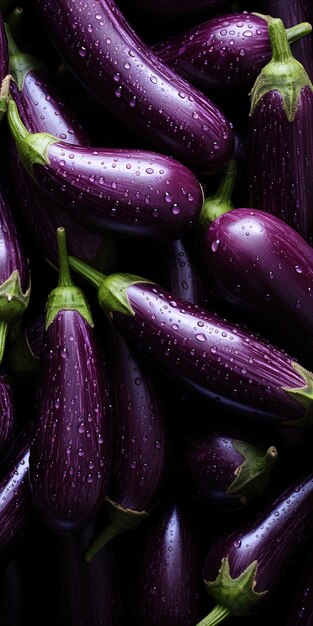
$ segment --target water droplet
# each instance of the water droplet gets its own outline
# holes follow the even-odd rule
[[[116,72],[118,73],[115,73],[113,77],[115,82],[119,82],[120,80],[120,73]]]
[[[164,197],[165,202],[170,203],[171,203],[173,198],[171,194],[169,192],[165,192]]]
[[[80,424],[78,428],[78,432],[80,433],[84,433],[85,431],[85,427],[83,423],[80,423]]]
[[[215,239],[217,240],[214,240],[211,246],[212,252],[216,253],[218,249],[220,244],[220,240],[219,239]]]
[[[144,171],[146,171],[146,173],[150,174],[150,175],[154,173],[154,170],[152,168],[148,168]]]
[[[238,549],[239,548],[241,547],[241,540],[236,540],[234,543],[234,547]]]
[[[81,47],[79,50],[79,55],[84,58],[87,54],[87,51],[85,47]]]
[[[179,90],[178,95],[179,97],[183,99],[187,98],[186,97],[186,94],[184,92],[180,91]]]
[[[212,354],[215,354],[217,350],[216,346],[212,346],[210,350]]]
[[[156,440],[155,443],[155,447],[158,449],[160,449],[162,446],[161,442],[158,440]]]
[[[142,382],[142,381],[141,377],[136,377],[134,381],[136,385],[140,385]]]
[[[181,210],[178,204],[176,203],[174,203],[171,208],[171,212],[173,215],[177,215],[179,214]]]
[[[203,342],[207,341],[206,340],[206,336],[202,333],[198,333],[200,334],[196,334],[195,337],[198,341]]]
[[[155,76],[151,76],[150,79],[151,83],[156,84],[157,84],[157,78]]]
[[[302,274],[303,271],[301,267],[297,265],[295,266],[295,270],[298,274]]]
[[[245,31],[243,32],[243,36],[248,37],[249,37],[253,36],[253,32],[250,30]]]

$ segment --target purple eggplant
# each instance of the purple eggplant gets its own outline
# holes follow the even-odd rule
[[[3,188],[0,188],[0,241],[1,251],[0,274],[0,362],[2,359],[8,330],[10,330],[13,338],[17,326],[29,303],[30,291],[30,278],[28,265],[28,261],[24,252],[20,234],[18,232],[8,199]]]
[[[66,257],[65,229],[58,228],[58,238],[60,270],[58,287],[51,292],[48,298],[46,309],[44,344],[41,355],[36,431],[30,455],[30,479],[33,502],[39,516],[51,530],[65,534],[76,531],[90,523],[102,506],[107,490],[110,476],[112,440],[111,433],[111,404],[107,376],[93,332],[93,322],[83,292],[72,284]]]
[[[275,17],[282,19],[285,27],[289,27],[298,22],[306,21],[311,22],[313,16],[310,12],[312,5],[311,0],[294,0],[291,2],[286,2],[286,0],[259,0],[259,2],[254,5],[254,9],[258,10],[258,4],[261,11]],[[305,68],[312,82],[313,79],[313,42],[311,37],[305,37],[304,39],[297,42],[293,49],[293,53],[295,57]]]
[[[10,385],[3,374],[0,374],[0,462],[5,458],[12,444],[15,433],[15,405],[12,391]]]
[[[112,266],[108,258],[114,258],[114,242],[111,236],[96,231],[76,221],[66,212],[48,202],[47,198],[40,191],[23,167],[18,158],[14,144],[11,141],[11,168],[21,213],[33,239],[46,256],[56,263],[57,259],[57,249],[55,233],[58,226],[64,226],[68,234],[68,247],[71,252],[100,269],[106,269]],[[6,27],[10,56],[10,70],[14,80],[11,84],[10,89],[17,105],[23,122],[30,132],[48,132],[52,133],[61,140],[76,145],[89,145],[90,140],[73,114],[68,110],[54,86],[45,68],[35,57],[21,52],[17,47],[10,33],[10,29]]]
[[[310,242],[313,242],[313,214],[311,208],[313,192],[313,179],[310,166],[313,152],[313,86],[302,65],[292,56],[282,21],[277,18],[269,19],[269,31],[272,49],[272,59],[262,70],[253,87],[251,94],[251,106],[248,145],[248,163],[247,184],[249,199],[248,206],[272,213],[284,220]]]
[[[32,517],[33,511],[28,479],[30,447],[33,439],[34,433],[33,424],[28,424],[22,432],[18,436],[10,452],[10,456],[1,476],[0,481],[0,550],[1,558],[6,558],[10,554],[25,532]]]
[[[99,304],[117,328],[171,378],[225,406],[249,414],[251,418],[261,418],[263,422],[268,420],[275,423],[302,424],[310,422],[313,375],[282,351],[239,326],[222,318],[213,312],[205,311],[180,299],[175,298],[162,288],[146,279],[126,274],[113,274],[107,277],[77,259],[69,257],[70,266],[97,288]]]
[[[255,499],[261,497],[267,488],[270,472],[277,458],[277,450],[273,445],[266,450],[254,445],[246,438],[240,438],[232,436],[227,433],[213,431],[202,434],[189,436],[183,446],[182,455],[182,475],[185,488],[192,500],[205,508],[223,511],[232,511],[240,509],[246,506]]]
[[[142,626],[192,626],[197,618],[201,578],[200,561],[200,543],[194,522],[188,510],[180,502],[167,502],[151,519],[143,539],[137,546],[135,571],[131,570],[132,582],[130,605],[130,612],[134,619],[132,623]]]
[[[90,547],[85,558],[90,561],[101,547],[123,531],[134,528],[145,520],[156,503],[159,496],[160,488],[164,479],[167,462],[167,453],[165,421],[165,410],[162,402],[159,386],[153,377],[153,373],[141,361],[117,332],[112,332],[110,338],[112,358],[111,367],[113,384],[115,393],[116,420],[115,429],[115,458],[112,477],[106,502],[106,510],[108,517],[107,525]]]
[[[313,292],[313,251],[311,246],[293,229],[278,218],[265,212],[243,208],[238,208],[217,218],[206,231],[202,241],[201,252],[206,271],[223,301],[244,315],[248,314],[255,322],[259,323],[291,350],[312,366],[313,330],[311,313]],[[280,324],[283,314],[284,324]]]
[[[220,16],[198,25],[181,34],[176,35],[154,46],[153,50],[161,60],[189,81],[199,86],[202,90],[227,88],[232,89],[248,85],[255,80],[263,67],[271,59],[271,49],[268,31],[268,18],[264,15],[242,12]],[[311,32],[312,28],[309,23],[305,22],[294,26],[286,31],[289,44]]]
[[[146,237],[161,238],[178,237],[181,233],[191,228],[201,208],[203,197],[202,187],[192,172],[180,163],[170,157],[142,150],[98,149],[69,145],[46,133],[30,134],[20,119],[15,102],[11,99],[8,106],[8,117],[12,134],[14,138],[23,164],[44,192],[51,198],[80,219],[94,226],[101,228],[105,227],[120,234]]]
[[[215,608],[197,626],[215,626],[230,615],[241,616],[256,612],[258,607],[269,598],[301,549],[303,549],[313,530],[313,477],[311,472],[301,482],[295,482],[272,501],[257,515],[253,517],[231,533],[221,537],[208,549],[204,567],[204,577],[207,590],[216,603]]]
[[[208,173],[222,169],[231,156],[233,149],[233,135],[231,125],[224,117],[220,109],[195,88],[159,60],[132,30],[113,0],[77,0],[73,1],[65,0],[36,0],[35,4],[61,55],[79,79],[103,105],[124,123],[149,140],[150,144],[159,151],[167,153],[184,162],[197,172]]]

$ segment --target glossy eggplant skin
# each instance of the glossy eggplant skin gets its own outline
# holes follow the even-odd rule
[[[187,164],[196,172],[207,173],[220,170],[231,157],[233,149],[233,135],[231,126],[218,107],[160,61],[132,30],[113,1],[99,0],[84,2],[80,0],[54,0],[48,3],[44,0],[36,0],[35,5],[55,44],[61,54],[78,78],[104,106],[123,122],[148,139],[152,146],[159,151],[167,153]]]
[[[133,623],[142,626],[192,626],[195,622],[197,615],[201,576],[200,563],[199,544],[194,525],[189,512],[180,502],[172,502],[165,503],[151,519],[136,552],[137,561],[134,578],[130,604],[130,613],[133,617]]]
[[[296,231],[277,217],[266,212],[247,208],[238,208],[217,218],[206,231],[201,242],[201,254],[206,274],[214,285],[223,301],[243,314],[248,314],[256,323],[260,323],[285,346],[312,366],[313,330],[311,311],[312,306],[313,256],[313,249]],[[284,320],[283,329],[281,323],[282,315]]]
[[[0,227],[1,235],[0,239],[1,251],[0,278],[0,284],[3,285],[14,273],[18,274],[21,290],[23,294],[28,293],[30,288],[30,280],[28,262],[23,247],[20,236],[17,230],[8,199],[3,187],[0,187]]]
[[[12,552],[17,543],[21,538],[27,527],[33,515],[33,510],[28,478],[30,448],[34,435],[34,429],[33,424],[28,424],[16,439],[5,467],[2,470],[0,481],[0,552],[1,558],[7,558]]]
[[[177,299],[163,289],[154,284],[136,282],[127,288],[127,300],[134,314],[131,315],[116,311],[111,313],[112,322],[140,349],[147,354],[159,368],[177,382],[184,383],[185,387],[197,391],[218,402],[256,418],[261,417],[262,421],[271,420],[276,423],[289,422],[300,419],[304,414],[303,407],[282,388],[299,388],[304,386],[304,378],[294,369],[291,358],[282,351],[219,316]]]
[[[240,600],[242,589],[234,597],[228,606],[233,615],[247,615],[268,599],[288,569],[292,565],[292,561],[309,540],[313,527],[312,512],[313,500],[312,496],[313,486],[313,478],[311,472],[298,482],[294,482],[260,512],[230,534],[223,536],[210,547],[206,556],[203,574],[207,589],[218,603],[220,597],[219,592],[214,596],[215,588],[209,584],[215,581],[222,565],[222,577],[229,581],[229,574],[232,579],[236,579],[246,570],[250,571],[250,578],[244,589],[247,593],[244,599]],[[225,591],[223,582],[221,592]],[[221,601],[222,607],[227,603]],[[226,571],[229,565],[229,573]]]
[[[88,148],[56,143],[49,147],[47,154],[50,164],[46,166],[34,165],[34,171],[37,183],[48,196],[78,219],[98,228],[104,228],[122,235],[157,238],[167,238],[176,237],[192,228],[199,214],[202,204],[203,194],[201,185],[190,170],[170,157],[147,151],[135,150],[103,149],[93,150]]]
[[[4,375],[0,373],[0,463],[4,459],[11,446],[15,432],[15,408],[12,390]]]
[[[30,480],[34,505],[37,512],[46,525],[56,532],[63,534],[72,533],[87,525],[95,516],[103,503],[108,486],[111,466],[111,408],[107,377],[92,329],[86,319],[76,310],[61,309],[46,330],[41,357],[36,430],[36,434],[30,457]]]
[[[311,0],[294,0],[291,2],[287,2],[284,0],[260,0],[255,6],[255,10],[259,10],[273,17],[277,17],[281,18],[286,28],[288,28],[294,24],[306,21],[312,23],[311,4]],[[293,49],[293,53],[295,57],[305,68],[312,82],[313,80],[313,44],[312,37],[305,37],[294,44]]]
[[[266,18],[250,13],[242,12],[219,16],[196,26],[181,34],[176,35],[154,46],[153,50],[161,60],[189,81],[197,85],[203,90],[233,88],[249,85],[257,76],[261,69],[271,59],[271,49],[268,31],[268,24]]]

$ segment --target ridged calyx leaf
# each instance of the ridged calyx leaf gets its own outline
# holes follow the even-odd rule
[[[307,370],[296,362],[292,362],[292,366],[295,371],[299,373],[304,380],[305,384],[303,387],[291,388],[283,387],[284,392],[285,391],[301,404],[304,408],[304,413],[302,417],[297,420],[283,422],[285,426],[308,427],[312,426],[313,420],[313,373]]]
[[[242,456],[244,460],[242,464],[235,470],[236,477],[227,490],[228,494],[239,495],[244,505],[245,504],[262,495],[267,487],[269,479],[269,475],[272,468],[277,459],[277,449],[273,446],[269,447],[265,454],[255,446],[249,445],[244,442],[237,440],[232,441],[233,446]]]

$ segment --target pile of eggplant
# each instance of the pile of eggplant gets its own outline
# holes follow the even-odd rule
[[[0,625],[5,626],[214,626],[224,622],[240,626],[258,626],[269,620],[277,626],[313,625],[313,82],[313,6],[311,0],[179,0],[28,0],[0,0]]]

